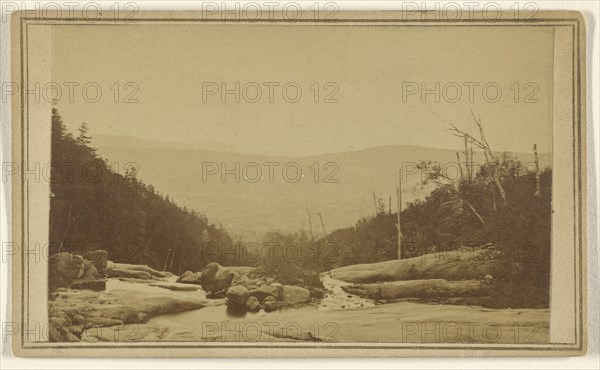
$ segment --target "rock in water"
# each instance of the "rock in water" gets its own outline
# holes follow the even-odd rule
[[[283,302],[277,300],[273,297],[271,296],[267,296],[264,301],[263,304],[265,312],[271,312],[279,309],[283,307]]]
[[[282,301],[287,305],[297,305],[306,303],[310,301],[310,291],[307,289],[301,287],[288,285],[282,285],[283,292],[283,296]]]
[[[261,307],[259,302],[257,298],[253,296],[249,296],[247,300],[246,301],[246,307],[248,311],[252,312],[256,312],[260,311]]]
[[[181,275],[177,280],[178,283],[192,284],[201,285],[200,281],[201,277],[201,273],[200,272],[196,273],[194,273],[190,271],[187,271]]]
[[[193,275],[194,273],[192,271],[188,270],[186,271],[182,274],[180,276],[178,279],[178,280],[180,279],[184,279]]]
[[[273,297],[277,300],[281,299],[282,297],[283,290],[281,286],[263,285],[259,287],[249,291],[249,295],[258,298],[259,302],[263,302],[269,296]]]
[[[272,296],[268,296],[264,299],[263,303],[265,303],[274,302],[278,300]]]
[[[247,301],[249,296],[248,289],[243,286],[238,285],[232,287],[228,289],[226,294],[227,304],[231,306],[245,307]]]
[[[105,250],[98,250],[90,252],[84,254],[83,257],[88,260],[93,262],[95,266],[96,269],[101,272],[102,271],[107,267],[108,256],[108,252]]]
[[[215,293],[221,291],[227,290],[229,288],[234,277],[234,274],[217,263],[212,262],[206,265],[202,271],[200,279],[200,284],[205,291]]]

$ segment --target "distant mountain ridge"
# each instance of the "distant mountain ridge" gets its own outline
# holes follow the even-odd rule
[[[110,162],[136,162],[139,167],[139,177],[146,183],[152,184],[156,189],[173,197],[176,202],[196,210],[223,224],[234,236],[237,232],[247,238],[272,230],[289,231],[308,230],[307,205],[311,212],[314,232],[321,235],[321,225],[316,223],[315,212],[322,213],[327,232],[351,225],[358,219],[375,212],[373,193],[382,200],[387,211],[389,204],[389,196],[392,195],[392,212],[396,209],[395,189],[398,183],[398,169],[404,165],[406,176],[403,186],[403,203],[424,198],[433,188],[421,184],[421,175],[413,170],[416,163],[425,160],[437,161],[447,166],[448,171],[456,171],[456,151],[404,145],[389,145],[344,152],[299,157],[238,153],[227,150],[216,150],[214,144],[208,144],[208,148],[202,148],[202,144],[184,144],[159,142],[115,136],[97,136],[92,139],[92,146]],[[539,153],[541,167],[551,167],[551,153]],[[523,162],[533,162],[533,153],[514,153]],[[483,153],[475,152],[475,162],[484,163]],[[294,182],[298,167],[304,176]]]
[[[93,146],[105,148],[114,146],[119,147],[123,146],[136,147],[147,147],[151,146],[156,148],[167,149],[199,149],[204,150],[227,151],[236,152],[237,148],[232,144],[217,142],[184,143],[178,142],[163,141],[142,139],[131,136],[107,135],[94,135]]]

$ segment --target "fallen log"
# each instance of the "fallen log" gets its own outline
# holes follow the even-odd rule
[[[489,294],[489,286],[476,280],[453,281],[449,281],[442,279],[429,279],[425,280],[414,280],[352,285],[341,287],[345,292],[367,298],[389,300],[403,298],[440,298],[463,297],[470,297],[483,296]]]

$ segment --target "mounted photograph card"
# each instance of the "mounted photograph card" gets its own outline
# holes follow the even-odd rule
[[[11,16],[11,82],[2,88],[11,101],[12,159],[4,164],[3,179],[12,185],[12,240],[5,252],[12,258],[12,322],[6,332],[16,357],[319,357],[570,356],[586,354],[586,273],[587,229],[585,21],[579,12],[539,11],[526,14],[467,12],[449,14],[390,11],[343,12],[325,2],[318,9],[222,12],[219,8],[188,12],[137,11],[126,8],[97,14],[17,12]]]

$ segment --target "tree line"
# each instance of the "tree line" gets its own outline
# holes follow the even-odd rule
[[[537,157],[537,146],[533,145],[535,165],[526,165],[507,153],[497,154],[492,151],[485,137],[480,119],[473,115],[479,131],[479,137],[451,125],[450,131],[456,136],[464,140],[465,149],[462,157],[457,151],[457,161],[460,165],[460,179],[451,179],[445,174],[439,164],[424,161],[419,164],[419,169],[425,172],[424,183],[432,183],[436,185],[433,191],[424,199],[408,203],[400,212],[402,221],[400,234],[397,229],[397,213],[385,212],[382,199],[376,200],[377,212],[374,216],[362,218],[353,226],[336,230],[328,235],[328,241],[339,247],[339,255],[333,267],[390,260],[399,257],[398,247],[401,243],[406,258],[464,248],[478,248],[485,245],[491,246],[500,253],[495,254],[502,266],[502,274],[494,277],[498,287],[495,291],[497,305],[504,307],[548,307],[549,301],[552,199],[552,172],[550,168],[540,169]],[[473,166],[473,146],[481,150],[487,160],[480,166]]]
[[[92,142],[88,126],[83,122],[76,137],[67,130],[58,111],[53,108],[52,113],[50,220],[50,254],[65,252],[80,254],[97,249],[103,249],[109,251],[109,259],[116,262],[147,264],[151,267],[176,273],[187,270],[199,271],[210,261],[220,262],[221,255],[217,253],[206,253],[210,246],[232,245],[233,241],[225,229],[209,222],[206,216],[195,211],[179,205],[172,199],[139,180],[135,166],[131,166],[123,170],[112,168],[107,161],[99,156],[91,146]]]

